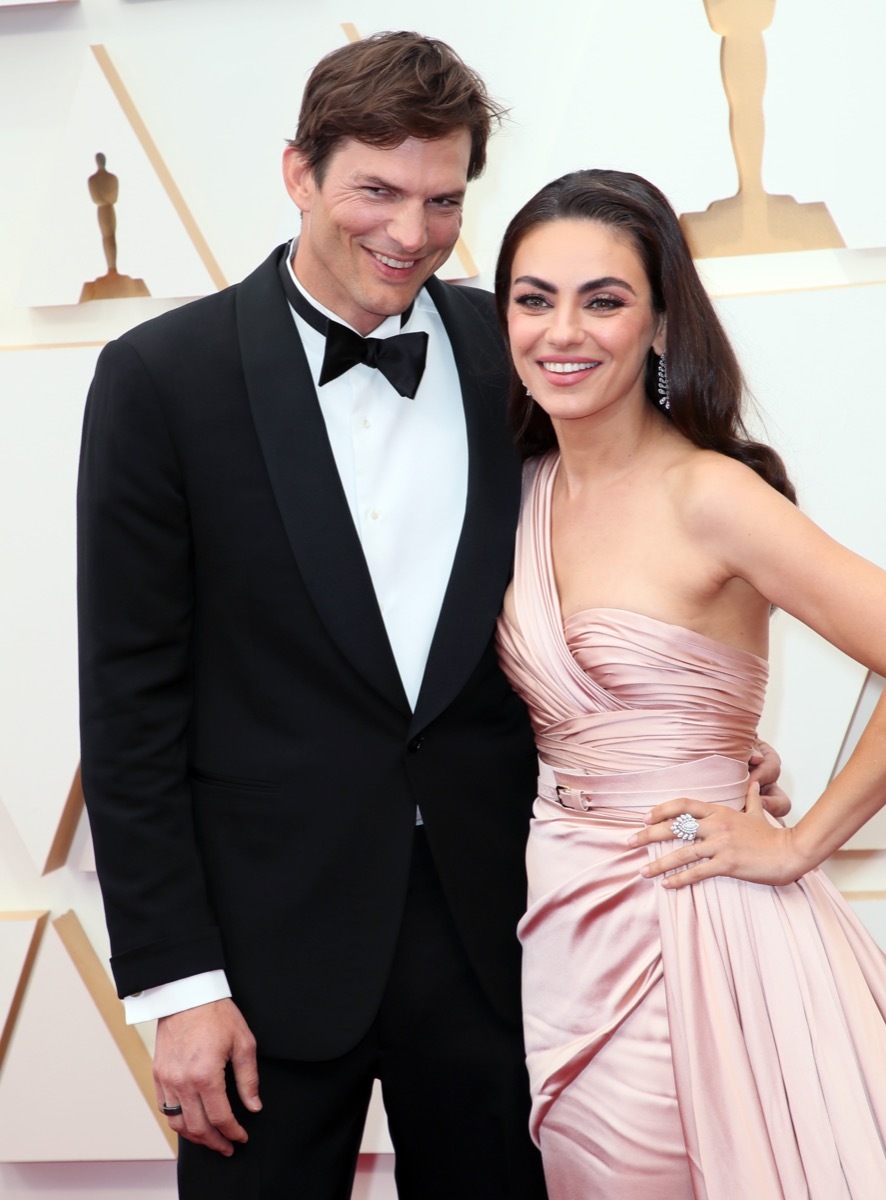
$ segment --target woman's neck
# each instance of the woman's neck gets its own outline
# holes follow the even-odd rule
[[[647,403],[641,408],[629,413],[608,411],[585,419],[572,421],[558,420],[554,424],[561,460],[559,473],[561,486],[565,488],[567,495],[575,495],[591,484],[595,487],[614,482],[641,466],[656,449],[680,437],[667,420]]]

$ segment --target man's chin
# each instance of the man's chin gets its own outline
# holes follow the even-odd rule
[[[419,278],[414,277],[399,283],[393,281],[387,286],[382,289],[374,288],[371,295],[367,296],[367,309],[382,318],[400,314],[410,307],[416,297],[427,281],[427,276],[423,275]]]

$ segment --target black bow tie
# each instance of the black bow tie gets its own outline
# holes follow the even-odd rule
[[[414,398],[424,371],[429,336],[426,332],[399,334],[383,339],[361,336],[345,326],[329,320],[324,358],[319,381],[322,385],[336,378],[358,363],[363,363],[380,371],[401,396]]]
[[[340,376],[359,362],[378,369],[401,396],[415,398],[424,371],[429,337],[426,332],[402,333],[386,338],[363,337],[347,327],[328,319],[312,306],[292,280],[287,263],[288,248],[280,258],[279,272],[287,298],[297,313],[326,338],[325,353],[319,380],[321,386]],[[401,326],[407,321],[412,309],[411,305],[401,317]]]

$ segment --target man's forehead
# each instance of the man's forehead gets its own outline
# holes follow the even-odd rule
[[[407,177],[418,171],[425,173],[435,170],[458,177],[459,184],[463,186],[466,178],[470,154],[470,135],[468,129],[459,129],[452,134],[432,139],[421,139],[410,136],[393,145],[383,146],[366,143],[353,138],[347,138],[341,141],[330,154],[327,167],[338,170],[348,177],[369,176],[391,181],[399,176]]]

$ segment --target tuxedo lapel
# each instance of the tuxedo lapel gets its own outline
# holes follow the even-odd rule
[[[413,731],[427,725],[455,698],[481,660],[489,642],[512,571],[515,532],[520,500],[520,465],[505,421],[506,379],[504,352],[497,330],[488,327],[486,316],[472,302],[433,278],[426,284],[448,332],[456,360],[464,403],[469,459],[466,511],[463,526],[412,724]]]
[[[237,287],[237,322],[241,356],[250,407],[278,508],[292,549],[313,602],[331,636],[350,663],[397,708],[410,711],[376,599],[372,582],[337,470],[307,362],[277,272],[282,246]]]

